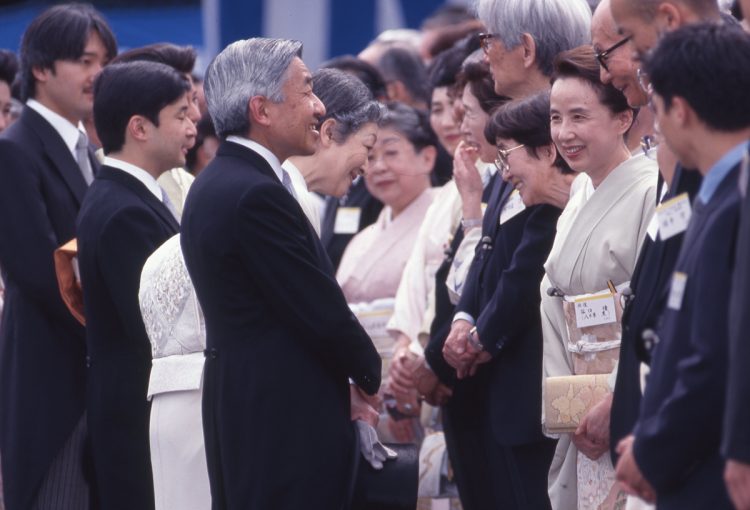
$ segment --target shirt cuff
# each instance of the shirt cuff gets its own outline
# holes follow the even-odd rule
[[[452,322],[456,322],[458,320],[464,320],[468,322],[473,326],[475,325],[475,319],[469,314],[468,313],[459,311],[455,314]]]

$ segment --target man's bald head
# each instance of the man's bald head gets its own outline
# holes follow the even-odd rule
[[[601,55],[606,67],[600,63],[600,78],[603,83],[610,83],[625,95],[631,107],[640,107],[647,103],[647,96],[638,83],[637,74],[637,64],[632,57],[632,48],[629,43],[621,44],[625,37],[620,35],[610,9],[610,0],[602,0],[595,11],[592,20],[591,28],[592,32],[592,43],[596,52]]]

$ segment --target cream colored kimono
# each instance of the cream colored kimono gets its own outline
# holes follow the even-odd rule
[[[655,207],[657,176],[657,163],[640,154],[618,165],[595,191],[587,175],[580,174],[573,183],[570,200],[559,219],[556,238],[545,267],[546,273],[541,285],[541,313],[544,341],[543,376],[573,375],[573,363],[568,347],[568,335],[561,298],[548,295],[548,289],[553,286],[569,296],[598,292],[607,289],[609,279],[617,286],[630,280],[640,248]],[[568,435],[561,435],[549,474],[549,491],[553,509],[560,510],[598,508],[611,487],[614,475],[608,453],[596,461],[587,460],[587,480],[581,480],[581,488],[577,478],[578,454]]]

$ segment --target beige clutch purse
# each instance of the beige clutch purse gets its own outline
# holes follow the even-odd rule
[[[544,415],[543,426],[544,432],[550,434],[558,434],[574,432],[587,412],[611,392],[608,380],[610,374],[599,374],[595,375],[578,375],[554,377],[547,377],[544,381],[543,396]]]

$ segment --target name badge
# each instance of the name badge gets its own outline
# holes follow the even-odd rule
[[[359,230],[361,212],[361,208],[357,207],[339,207],[337,211],[334,227],[334,234],[356,234]]]
[[[507,200],[501,211],[499,219],[499,224],[501,225],[519,214],[525,210],[525,206],[518,191],[519,190],[513,190]]]
[[[606,292],[576,299],[574,302],[577,328],[581,328],[617,322],[614,296],[611,292]]]
[[[680,272],[674,272],[667,304],[668,309],[679,311],[681,308],[687,281],[687,274]]]
[[[665,241],[670,238],[685,231],[690,220],[692,211],[688,195],[687,193],[683,193],[659,205],[656,209],[656,215],[658,219],[658,231],[661,237]]]

